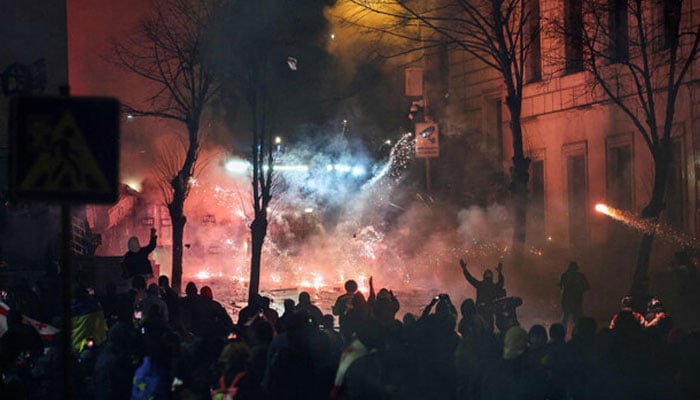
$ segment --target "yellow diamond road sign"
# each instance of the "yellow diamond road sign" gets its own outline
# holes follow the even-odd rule
[[[82,97],[65,98],[59,97],[25,97],[13,99],[11,103],[11,125],[10,178],[11,192],[16,199],[81,203],[107,203],[116,201],[118,194],[118,158],[119,104],[115,99]]]

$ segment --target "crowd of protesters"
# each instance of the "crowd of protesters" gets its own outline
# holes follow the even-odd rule
[[[563,292],[565,317],[547,327],[541,325],[521,326],[516,311],[522,299],[506,295],[502,264],[497,267],[498,280],[488,270],[481,281],[471,275],[464,260],[459,263],[467,281],[476,288],[476,299],[466,299],[457,307],[444,292],[426,300],[422,314],[405,313],[399,321],[400,302],[389,287],[376,291],[371,277],[366,298],[354,280],[347,281],[330,314],[323,314],[308,292],[301,292],[297,299],[285,299],[282,314],[270,307],[270,298],[258,296],[239,312],[235,323],[207,285],[200,288],[190,281],[182,297],[173,291],[165,275],[149,285],[143,275],[132,275],[128,293],[118,293],[113,284],[95,293],[78,277],[73,289],[71,344],[73,348],[73,387],[76,398],[95,399],[441,399],[700,399],[700,334],[675,328],[660,299],[651,298],[645,314],[632,309],[629,296],[622,298],[620,309],[612,312],[610,323],[599,327],[594,319],[582,315],[578,300],[589,287],[575,265],[560,282]],[[41,300],[14,296],[6,333],[0,339],[0,399],[61,398],[62,363],[59,334],[47,342],[30,326],[21,323],[18,311],[40,314]],[[563,324],[576,317],[570,336]]]

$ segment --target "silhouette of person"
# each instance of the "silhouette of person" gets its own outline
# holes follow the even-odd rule
[[[352,337],[357,322],[362,319],[366,306],[366,302],[363,295],[358,290],[358,285],[356,281],[352,280],[347,280],[344,286],[346,293],[338,297],[332,309],[333,315],[338,315],[341,334],[348,343]]]
[[[504,282],[504,278],[502,272],[503,265],[499,262],[496,268],[498,275],[498,279],[495,283],[493,280],[493,272],[487,268],[483,274],[483,280],[480,281],[473,277],[467,268],[467,263],[462,259],[460,259],[460,265],[463,273],[466,279],[476,290],[476,301],[477,309],[482,316],[487,322],[488,326],[493,327],[494,319],[494,313],[492,307],[492,303],[499,298],[505,297]]]
[[[664,337],[670,332],[673,325],[671,317],[667,315],[664,306],[659,298],[655,296],[652,296],[647,305],[646,312],[644,316],[645,320],[645,327],[650,329],[655,332],[660,332],[662,337]]]
[[[609,324],[609,329],[613,330],[619,325],[619,321],[625,321],[625,323],[635,324],[641,327],[645,327],[647,324],[642,314],[633,310],[632,306],[633,304],[633,298],[628,295],[622,298],[621,301],[620,309],[612,318]]]
[[[153,250],[155,249],[157,237],[155,228],[151,228],[150,233],[150,240],[147,246],[141,247],[137,236],[132,236],[128,241],[128,250],[123,257],[121,265],[122,267],[122,278],[129,279],[136,275],[142,275],[145,277],[153,274],[151,263],[148,257]]]
[[[561,275],[559,284],[561,291],[562,298],[561,298],[563,314],[562,319],[562,325],[567,328],[568,320],[571,318],[575,324],[582,315],[583,293],[591,288],[584,274],[579,271],[579,266],[575,261],[571,261],[568,266],[568,269]]]
[[[295,309],[300,312],[306,313],[309,318],[314,326],[320,325],[323,316],[322,312],[316,305],[312,304],[310,296],[308,292],[304,291],[299,294],[298,299],[298,304]]]

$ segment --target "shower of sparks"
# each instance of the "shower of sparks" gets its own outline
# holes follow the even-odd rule
[[[595,204],[595,210],[609,217],[641,232],[645,234],[653,235],[663,240],[677,244],[683,247],[698,247],[700,242],[694,237],[678,231],[666,223],[658,219],[644,219],[626,211],[614,208],[602,203]]]
[[[410,204],[401,201],[402,182],[406,171],[415,160],[415,139],[410,131],[392,143],[388,159],[383,163],[373,165],[361,154],[343,150],[330,156],[316,150],[296,152],[287,148],[275,168],[286,190],[276,194],[270,204],[268,230],[262,250],[261,289],[266,290],[306,290],[314,296],[322,293],[341,291],[346,280],[354,278],[363,293],[367,294],[370,276],[378,288],[409,288],[434,287],[455,271],[456,259],[465,258],[478,267],[492,268],[510,252],[508,245],[493,235],[500,225],[499,214],[483,209],[466,210],[465,218],[459,217],[460,231],[451,226],[447,229],[432,217],[442,212],[436,199],[418,194]],[[192,193],[191,220],[186,231],[188,243],[193,243],[184,254],[185,279],[211,284],[219,278],[227,281],[228,289],[245,294],[249,278],[252,247],[250,242],[251,198],[249,176],[239,172],[249,170],[248,162],[227,157],[219,162],[220,171],[202,176]],[[398,221],[386,219],[388,209],[400,217]],[[474,225],[472,229],[461,230],[464,225]]]

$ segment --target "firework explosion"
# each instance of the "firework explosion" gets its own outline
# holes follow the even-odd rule
[[[386,287],[396,289],[465,287],[456,259],[468,258],[478,274],[480,268],[492,267],[509,252],[510,225],[506,208],[496,205],[486,208],[475,207],[462,209],[446,204],[437,204],[433,198],[416,192],[406,180],[408,169],[415,160],[415,142],[412,133],[406,133],[394,145],[385,162],[373,163],[363,151],[353,147],[340,135],[323,146],[296,144],[278,153],[275,162],[275,192],[268,211],[269,225],[262,256],[261,290],[299,289],[317,293],[342,287],[345,280],[355,279],[363,291],[367,291],[369,277],[373,277],[377,288]],[[224,156],[218,151],[219,158],[199,175],[186,204],[185,250],[183,258],[184,280],[233,282],[243,288],[249,279],[250,253],[250,236],[249,225],[252,220],[250,177],[251,168],[247,161]],[[158,250],[155,259],[167,273],[170,253]]]

